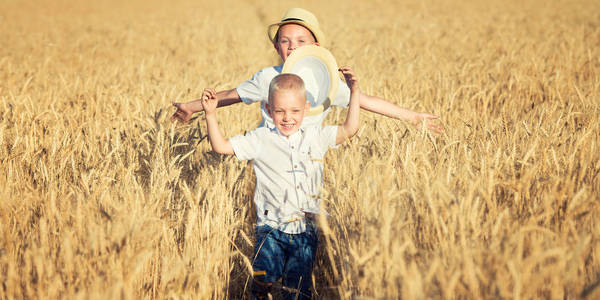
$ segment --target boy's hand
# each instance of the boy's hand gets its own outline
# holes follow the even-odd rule
[[[415,113],[411,121],[411,123],[415,126],[420,129],[424,125],[427,129],[439,134],[439,133],[443,132],[443,127],[435,122],[434,120],[439,118],[439,116],[434,115],[426,113]]]
[[[204,89],[202,97],[202,106],[207,116],[208,115],[213,114],[216,110],[218,103],[218,101],[216,95],[216,91],[213,89]]]
[[[339,70],[344,76],[347,85],[352,93],[355,93],[359,91],[358,80],[358,78],[354,73],[351,68],[347,66],[344,66],[339,68]]]
[[[172,121],[176,121],[176,120],[184,123],[188,122],[192,116],[194,112],[188,107],[188,103],[184,103],[174,102],[171,104],[177,108],[177,109],[175,113],[171,116],[170,120]]]

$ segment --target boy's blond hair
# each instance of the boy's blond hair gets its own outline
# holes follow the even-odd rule
[[[274,77],[269,86],[268,102],[270,106],[272,104],[274,92],[279,91],[295,91],[299,92],[302,98],[306,100],[306,92],[304,83],[302,79],[298,75],[289,73],[281,74]]]

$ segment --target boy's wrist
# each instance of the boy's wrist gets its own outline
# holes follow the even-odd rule
[[[358,87],[350,89],[350,95],[351,99],[353,97],[361,97],[361,93]]]

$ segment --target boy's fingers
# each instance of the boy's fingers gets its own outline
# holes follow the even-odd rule
[[[184,117],[184,116],[180,115],[182,114],[177,112],[171,116],[170,120],[173,121],[177,121],[184,122],[186,121]]]
[[[347,67],[341,67],[337,70],[345,74],[350,72],[351,74],[351,69]]]
[[[428,115],[426,116],[425,116],[424,120],[428,129],[433,131],[437,133],[439,133],[443,132],[443,128],[440,125],[432,121],[439,118],[439,116],[432,115]]]
[[[437,125],[438,124],[431,124],[427,127],[429,127],[429,129],[437,133],[439,133],[443,132],[443,128],[442,127]]]

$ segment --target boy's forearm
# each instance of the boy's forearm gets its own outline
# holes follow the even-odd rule
[[[218,124],[216,116],[216,112],[212,112],[214,113],[206,114],[206,119],[208,131],[209,140],[212,148],[215,152],[222,154],[234,154],[230,141],[225,138],[221,132]]]
[[[355,135],[359,128],[360,124],[360,107],[359,103],[360,99],[360,92],[356,92],[351,94],[350,102],[345,122],[343,124],[340,129],[341,131],[338,135],[336,140],[337,144],[339,144]]]
[[[227,106],[238,103],[242,101],[238,94],[236,89],[235,89],[221,91],[216,94],[218,101],[217,107],[222,107]],[[202,103],[202,99],[197,99],[186,103],[189,107],[194,113],[203,111]]]
[[[242,102],[242,101],[236,89],[234,87],[234,89],[222,91],[217,93],[217,99],[219,99],[219,101],[217,107],[223,107]]]
[[[363,109],[389,117],[410,122],[411,124],[420,127],[422,123],[427,129],[437,133],[443,132],[443,127],[434,121],[440,117],[438,116],[427,113],[416,112],[391,103],[381,98],[364,94],[361,94],[360,101],[360,105]]]
[[[360,107],[365,110],[387,116],[393,118],[408,121],[413,121],[416,112],[406,109],[394,104],[389,102],[384,99],[374,96],[372,96],[361,93],[360,96]]]

